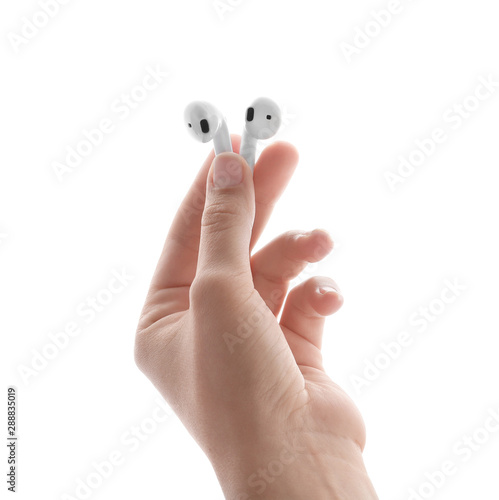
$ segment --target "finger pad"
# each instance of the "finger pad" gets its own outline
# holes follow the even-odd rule
[[[322,316],[329,316],[333,314],[339,310],[343,304],[344,300],[342,295],[335,293],[330,293],[324,294],[316,293],[312,301],[312,306],[316,312]]]

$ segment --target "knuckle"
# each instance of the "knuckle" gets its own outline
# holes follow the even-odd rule
[[[220,232],[231,228],[239,223],[242,210],[240,206],[236,201],[227,203],[225,202],[217,201],[207,206],[204,211],[201,223],[202,228],[209,231]]]
[[[287,242],[293,243],[295,242],[306,233],[302,232],[304,231],[294,230],[288,230],[282,234],[281,238]]]
[[[193,308],[205,308],[221,304],[231,308],[235,307],[241,297],[245,297],[248,281],[248,277],[244,271],[240,274],[228,273],[221,269],[216,271],[205,272],[198,274],[193,281],[190,288],[190,303]]]
[[[288,230],[277,237],[274,241],[274,246],[278,251],[282,252],[284,256],[294,255],[296,252],[296,248],[298,243],[305,234],[303,231],[295,230]]]
[[[191,284],[190,293],[190,303],[195,307],[199,304],[205,303],[207,299],[220,296],[227,286],[226,282],[227,278],[222,272],[212,272],[210,273],[205,273],[197,275]]]

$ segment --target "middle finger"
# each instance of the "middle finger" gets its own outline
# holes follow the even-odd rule
[[[254,286],[271,311],[277,316],[282,306],[290,281],[296,277],[304,270],[308,263],[317,262],[323,259],[333,248],[334,244],[329,234],[325,230],[317,229],[310,232],[296,231],[290,231],[279,236],[254,254],[251,259]]]

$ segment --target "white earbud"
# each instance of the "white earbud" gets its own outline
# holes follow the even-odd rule
[[[246,110],[245,125],[241,142],[240,153],[245,159],[250,167],[253,169],[255,162],[257,142],[260,139],[268,139],[275,135],[280,127],[282,119],[280,107],[269,98],[261,97],[254,101]]]
[[[189,132],[194,138],[204,143],[208,142],[213,139],[214,144],[215,154],[217,155],[223,152],[232,152],[232,145],[229,132],[225,118],[214,106],[207,102],[201,101],[194,101],[187,106],[184,113],[185,122]]]

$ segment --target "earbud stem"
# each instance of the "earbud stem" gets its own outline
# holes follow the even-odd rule
[[[243,156],[246,161],[252,170],[253,170],[255,163],[256,154],[257,140],[253,137],[245,130],[243,132],[240,149],[240,155]]]
[[[224,152],[233,152],[231,140],[227,124],[225,118],[224,118],[220,124],[220,128],[216,134],[213,139],[214,145],[215,154],[217,155]]]

